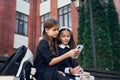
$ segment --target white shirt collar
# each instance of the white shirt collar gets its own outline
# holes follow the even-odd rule
[[[64,49],[66,47],[71,48],[69,47],[71,46],[67,45],[60,44],[58,45],[59,47]]]

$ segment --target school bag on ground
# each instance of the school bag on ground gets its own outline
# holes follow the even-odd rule
[[[24,46],[22,46],[20,47],[14,52],[12,56],[10,56],[6,62],[4,64],[0,70],[0,75],[11,75],[17,77],[21,78],[19,79],[22,80],[33,80],[34,76],[33,78],[33,75],[31,75],[31,69],[33,66],[33,55],[31,51],[29,50],[30,49]]]

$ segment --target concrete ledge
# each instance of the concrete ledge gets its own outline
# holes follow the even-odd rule
[[[0,80],[21,80],[19,78],[12,76],[0,76]]]
[[[4,63],[9,57],[4,56],[0,56],[0,63]]]
[[[83,69],[86,71],[91,73],[91,75],[95,76],[95,80],[120,80],[120,73],[119,72],[111,71],[102,70],[94,69]]]

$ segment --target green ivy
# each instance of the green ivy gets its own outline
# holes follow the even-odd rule
[[[94,28],[94,32],[96,47],[96,56],[97,68],[99,69],[117,71],[119,70],[120,72],[120,27],[118,21],[118,16],[114,5],[113,0],[109,1],[108,8],[107,8],[108,10],[107,11],[100,5],[99,0],[92,0],[93,16]],[[92,45],[91,33],[90,24],[89,1],[90,0],[87,0],[85,4],[80,8],[79,17],[78,35],[78,44],[83,44],[84,46],[84,48],[82,52],[80,58],[79,56],[79,61],[78,61],[83,67],[94,68],[93,60]]]

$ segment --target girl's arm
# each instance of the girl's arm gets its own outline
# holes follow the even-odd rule
[[[53,58],[52,52],[51,54],[48,44],[48,42],[47,41],[43,39],[44,40],[41,40],[37,51],[39,55],[42,55],[42,57],[49,66],[52,66],[60,62],[69,57],[73,57],[77,56],[79,50],[75,49],[73,49],[58,57]]]
[[[77,49],[73,49],[60,56],[52,59],[49,63],[49,67],[50,66],[54,65],[60,62],[69,57],[73,57],[72,58],[78,55],[78,50]]]

